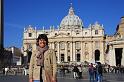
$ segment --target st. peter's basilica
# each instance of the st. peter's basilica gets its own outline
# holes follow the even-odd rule
[[[92,62],[99,61],[104,64],[106,63],[112,66],[115,66],[119,64],[122,65],[124,65],[124,17],[121,17],[120,22],[117,26],[115,34],[111,36],[105,35],[104,28],[105,27],[97,22],[96,22],[93,24],[89,24],[88,28],[84,26],[82,21],[79,16],[76,15],[74,11],[74,8],[71,6],[68,11],[67,16],[64,17],[58,27],[50,26],[50,28],[49,29],[45,29],[45,27],[42,28],[42,30],[38,30],[30,25],[28,27],[24,28],[23,39],[23,52],[25,57],[29,56],[28,55],[27,50],[31,52],[36,49],[36,38],[37,38],[39,34],[47,34],[47,35],[49,39],[49,47],[55,50],[55,52],[57,59],[57,63],[60,64],[64,62],[83,62],[87,61],[88,62]]]

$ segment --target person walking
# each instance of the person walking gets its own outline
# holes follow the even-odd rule
[[[25,75],[27,75],[27,70],[24,66],[23,69],[23,75],[27,76]]]
[[[95,80],[94,81],[95,75],[94,69],[96,68],[94,68],[92,62],[89,66],[89,74],[90,82],[94,82]]]
[[[5,75],[7,75],[7,71],[10,69],[7,67],[4,68],[5,72]]]
[[[78,67],[79,71],[78,75],[80,80],[82,77],[82,66],[80,64]]]
[[[97,73],[96,74],[96,82],[102,82],[103,73],[102,75],[103,71],[103,70],[102,66],[100,62],[98,62],[96,68]]]
[[[77,66],[74,66],[73,71],[73,77],[76,79],[78,79],[79,68],[78,70]]]
[[[55,51],[53,49],[49,49],[48,44],[48,37],[44,34],[40,34],[37,39],[36,46],[37,44],[37,46],[36,50],[32,51],[32,55],[30,60],[29,71],[29,82],[54,82],[58,81],[56,79],[57,66],[56,61]]]
[[[61,76],[64,77],[65,77],[65,68],[63,64],[61,67]]]

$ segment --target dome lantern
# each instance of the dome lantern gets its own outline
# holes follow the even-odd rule
[[[71,8],[70,6],[69,13],[67,14],[71,15],[74,15],[74,10],[72,6],[72,2],[71,4]]]

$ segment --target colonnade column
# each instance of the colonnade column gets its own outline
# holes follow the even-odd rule
[[[92,60],[95,61],[95,49],[94,51],[95,47],[95,42],[91,41],[91,45],[92,47],[91,52],[92,56]]]
[[[85,48],[85,42],[82,43],[83,49],[82,53],[83,55],[83,61],[87,61],[86,60],[85,54],[86,56],[85,51],[86,53]]]
[[[58,41],[57,45],[58,49],[57,47],[57,53],[58,61],[56,62],[60,63],[60,46]]]
[[[67,57],[68,55],[67,50],[68,52],[67,46],[67,42],[65,42],[65,56],[64,57],[66,63],[67,61]]]
[[[75,56],[76,56],[75,53],[75,42],[73,42],[73,61],[76,61]]]
[[[73,61],[73,51],[72,53],[73,49],[72,51],[73,47],[72,45],[73,45],[71,41],[70,43],[70,61]]]
[[[115,57],[115,50],[111,44],[110,46],[110,50],[109,53],[110,51],[109,56],[109,65],[112,66],[116,66],[115,60],[116,62]]]
[[[89,59],[88,57],[89,62],[92,62],[93,63],[95,59],[94,58],[94,54],[93,50],[94,44],[92,40],[90,43],[89,41],[89,49],[88,47],[89,53]]]
[[[100,52],[100,59],[101,63],[104,63],[104,45],[103,41],[101,41],[101,45]]]
[[[113,48],[112,51],[113,59],[112,57],[113,61],[113,66],[116,66],[116,62],[115,53],[115,48]]]
[[[49,46],[52,50],[52,44],[51,41]]]
[[[81,56],[81,61],[82,63],[84,59],[83,55],[84,57],[83,51],[84,53],[83,46],[83,42],[81,40],[81,49],[80,56],[81,54],[80,58]]]
[[[52,48],[53,50],[55,46],[54,45],[54,41],[52,44]]]

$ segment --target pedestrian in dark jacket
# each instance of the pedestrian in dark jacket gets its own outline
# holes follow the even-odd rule
[[[73,73],[74,71],[74,78],[77,79],[78,77],[79,70],[76,65],[75,67],[74,65]]]
[[[94,80],[95,75],[94,68],[92,62],[89,66],[89,74],[90,82],[94,82]]]
[[[98,64],[96,67],[97,74],[96,75],[96,81],[98,82],[102,82],[102,74],[103,76],[102,72],[103,74],[103,69],[101,63],[100,62],[96,63]]]

